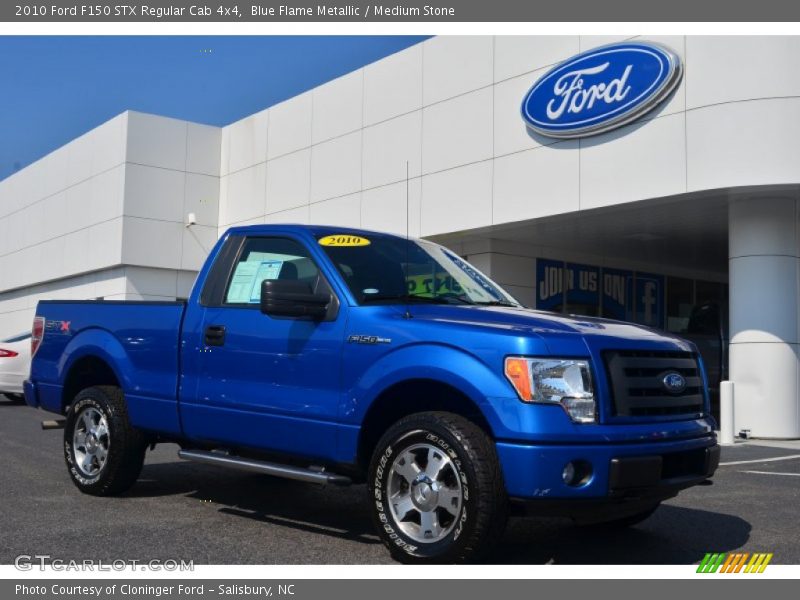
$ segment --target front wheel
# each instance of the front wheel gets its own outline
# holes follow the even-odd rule
[[[108,386],[99,386],[83,390],[76,397],[67,414],[64,431],[64,445],[66,465],[72,481],[81,492],[92,495],[103,496],[117,495],[126,491],[134,484],[142,469],[147,443],[144,435],[130,425],[123,394],[119,388]]]
[[[370,466],[368,484],[372,514],[382,540],[396,560],[407,563],[463,562],[479,558],[501,538],[506,522],[508,505],[500,467],[492,440],[475,424],[456,414],[441,412],[425,412],[403,418],[391,427],[377,444]]]

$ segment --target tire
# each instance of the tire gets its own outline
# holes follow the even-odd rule
[[[6,398],[14,403],[21,404],[25,403],[24,396],[25,395],[19,394],[5,393],[7,394],[4,394]]]
[[[113,496],[127,491],[136,481],[142,469],[147,443],[146,437],[130,425],[123,393],[119,388],[112,386],[99,386],[86,389],[80,392],[68,410],[64,432],[65,461],[72,481],[81,492],[97,496]]]
[[[659,507],[661,503],[656,504],[642,511],[623,517],[587,524],[586,527],[604,530],[617,530],[635,526],[652,516]]]
[[[502,537],[508,515],[508,503],[501,471],[493,442],[482,429],[459,415],[443,412],[426,412],[410,415],[395,423],[382,437],[375,448],[369,469],[367,486],[372,515],[380,537],[395,560],[405,563],[449,563],[475,561],[489,551]]]

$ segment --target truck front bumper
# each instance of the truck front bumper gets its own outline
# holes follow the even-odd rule
[[[496,443],[508,495],[512,498],[546,508],[549,504],[569,506],[564,500],[574,500],[579,503],[601,504],[636,501],[654,502],[673,496],[683,489],[703,482],[713,475],[719,463],[720,451],[714,435],[694,439],[631,444],[583,445],[533,445],[503,442]],[[585,474],[579,482],[565,483],[565,470],[570,463]]]

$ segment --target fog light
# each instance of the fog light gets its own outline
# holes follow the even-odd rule
[[[572,485],[575,477],[575,469],[573,463],[569,462],[564,468],[562,475],[563,482],[568,485]]]
[[[593,398],[572,398],[566,397],[561,400],[563,406],[574,422],[581,423],[591,423],[595,421],[595,404]]]
[[[591,480],[592,474],[592,468],[589,462],[580,460],[568,462],[562,472],[562,479],[566,485],[573,487],[577,487],[585,485]]]

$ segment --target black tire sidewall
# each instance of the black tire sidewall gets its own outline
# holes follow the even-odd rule
[[[404,562],[450,562],[457,559],[475,524],[476,513],[475,500],[477,496],[470,487],[477,479],[473,465],[463,444],[449,430],[432,419],[425,420],[416,422],[410,421],[397,428],[392,428],[377,445],[370,468],[368,481],[373,517],[380,536],[395,558]],[[420,443],[434,445],[449,455],[458,473],[463,491],[461,508],[454,527],[444,539],[432,543],[421,543],[405,535],[397,526],[387,502],[387,490],[391,466],[395,458],[407,448]]]
[[[142,467],[146,445],[146,438],[129,424],[123,394],[118,388],[106,386],[89,388],[79,393],[67,413],[64,431],[64,451],[66,465],[72,481],[82,492],[93,495],[116,495],[128,489],[135,481]],[[74,432],[80,414],[88,407],[97,409],[106,419],[109,435],[109,449],[106,463],[97,475],[89,477],[82,473],[76,464],[73,443]]]
[[[112,455],[115,449],[115,434],[112,417],[111,408],[99,392],[88,390],[78,395],[67,416],[64,432],[64,443],[65,459],[70,476],[77,485],[82,488],[89,488],[101,486],[105,475],[110,471]],[[75,450],[73,446],[74,431],[77,425],[80,414],[87,408],[95,408],[105,417],[109,431],[109,454],[103,467],[94,477],[86,477],[77,466],[75,458]]]

